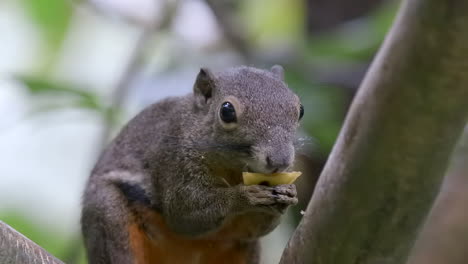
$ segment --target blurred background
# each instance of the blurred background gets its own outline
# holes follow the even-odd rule
[[[79,230],[80,201],[85,182],[101,150],[125,122],[146,106],[164,97],[189,93],[199,68],[203,66],[216,70],[242,64],[268,69],[275,63],[285,67],[287,84],[300,96],[305,109],[301,135],[306,143],[299,151],[298,165],[306,174],[298,183],[301,203],[292,210],[280,228],[264,239],[264,263],[275,263],[307,204],[318,176],[328,156],[350,103],[365,72],[394,18],[399,1],[391,0],[249,0],[1,0],[0,8],[0,220],[4,221],[67,263],[85,263]],[[426,252],[423,244],[418,252]]]

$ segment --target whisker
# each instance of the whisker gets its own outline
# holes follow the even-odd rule
[[[319,149],[320,149],[320,145],[319,140],[311,136],[307,136],[303,135],[302,136],[297,138],[294,142],[294,146],[296,150],[296,153],[299,154],[306,156],[310,158],[314,155],[317,154]]]

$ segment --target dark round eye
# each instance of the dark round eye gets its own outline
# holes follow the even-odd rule
[[[220,115],[221,120],[225,122],[226,123],[230,123],[235,122],[237,121],[236,114],[234,107],[231,102],[225,102],[221,104]]]
[[[301,120],[304,114],[304,108],[302,104],[300,105],[299,120]]]

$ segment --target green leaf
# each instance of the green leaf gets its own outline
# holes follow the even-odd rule
[[[45,34],[51,48],[51,49],[55,49],[60,46],[68,29],[71,20],[72,8],[70,1],[62,0],[21,0],[27,12],[43,33]]]
[[[75,87],[71,85],[54,82],[30,76],[17,76],[16,79],[25,85],[29,92],[34,95],[49,95],[66,96],[73,99],[71,103],[63,107],[75,107],[96,110],[100,112],[104,111],[105,108],[100,99],[97,95],[91,92],[81,88]],[[52,107],[52,109],[57,109],[57,107]]]
[[[61,54],[61,47],[68,31],[72,16],[73,9],[72,6],[72,1],[66,0],[21,0],[20,2],[24,5],[25,13],[29,16],[39,32],[41,37],[45,41],[45,45],[41,45],[42,49],[42,59],[38,63],[38,72],[47,73],[51,71]]]
[[[338,27],[333,30],[310,38],[307,47],[307,54],[312,61],[317,61],[321,59],[325,61],[329,60],[340,61],[353,61],[357,60],[366,61],[370,59],[376,52],[390,27],[396,13],[397,5],[393,2],[388,4],[383,5],[372,12],[368,15],[350,23],[346,23]]]

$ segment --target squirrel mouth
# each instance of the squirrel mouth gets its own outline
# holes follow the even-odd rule
[[[266,170],[258,169],[252,169],[251,167],[247,166],[245,166],[242,171],[243,172],[251,173],[268,174],[288,173],[292,172],[291,171],[291,169],[289,166],[288,168],[284,170],[279,170],[278,168],[270,169],[272,170],[264,169]]]
[[[271,172],[267,172],[260,170],[251,168],[249,165],[247,165],[243,168],[243,172],[254,173],[271,174],[269,173]],[[277,171],[273,171],[273,172],[270,173],[275,173]]]

